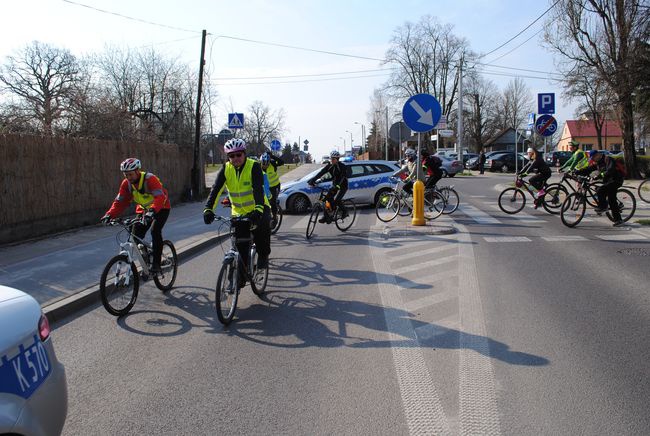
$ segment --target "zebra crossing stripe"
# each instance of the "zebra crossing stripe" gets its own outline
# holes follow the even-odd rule
[[[404,309],[411,312],[449,300],[457,299],[458,297],[457,289],[454,289],[436,294],[429,295],[415,300],[409,301],[404,303]]]
[[[485,242],[531,242],[530,238],[524,237],[519,237],[504,236],[500,237],[484,237]]]
[[[516,214],[509,215],[509,217],[523,221],[532,222],[545,222],[546,220],[537,216],[534,216],[524,212],[519,212]],[[493,209],[500,211],[499,206],[491,202],[485,202],[486,205]]]
[[[393,269],[393,273],[397,274],[401,274],[405,273],[442,265],[456,261],[456,257],[448,257],[441,259],[428,261],[423,263],[419,262],[399,268]]]
[[[562,242],[583,241],[589,241],[589,239],[585,237],[577,235],[564,235],[562,236],[546,236],[541,238],[544,240],[550,242]]]
[[[608,241],[618,241],[639,240],[643,240],[648,239],[645,237],[638,234],[613,234],[611,235],[595,235],[595,237],[600,239]]]
[[[464,205],[459,206],[459,210],[470,218],[476,222],[480,224],[500,224],[502,222],[495,218],[473,206],[464,204]]]
[[[418,250],[418,247],[413,247],[412,250],[408,251],[407,254],[402,256],[391,258],[391,262],[395,262],[412,259],[420,259],[424,256],[433,254],[451,249],[456,250],[456,247],[453,245],[443,245],[424,250]],[[393,253],[397,251],[404,252],[404,248],[397,250],[392,250]],[[390,258],[391,252],[386,253]]]

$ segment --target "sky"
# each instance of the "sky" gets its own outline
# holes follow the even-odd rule
[[[220,0],[73,0],[2,0],[3,23],[0,27],[0,60],[34,40],[65,48],[78,56],[100,52],[108,45],[135,47],[153,46],[156,50],[198,67],[202,30],[207,29],[206,66],[219,94],[214,122],[226,124],[228,112],[246,112],[251,103],[258,100],[274,111],[284,109],[287,133],[282,139],[283,143],[309,141],[309,152],[317,159],[333,149],[360,145],[362,123],[368,131],[372,117],[370,103],[373,92],[387,80],[388,73],[379,61],[295,49],[233,39],[237,38],[363,57],[383,59],[396,28],[408,22],[417,22],[424,15],[436,16],[441,23],[453,24],[456,35],[467,39],[474,52],[486,53],[496,48],[524,29],[550,6],[548,1],[518,0],[253,0],[228,1]],[[555,70],[553,55],[541,45],[541,30],[545,22],[541,19],[509,44],[484,58],[488,62],[499,57],[491,71],[539,77],[522,77],[537,102],[537,93],[555,92],[556,96],[556,115],[560,130],[564,120],[573,118],[575,102],[563,101],[560,85],[543,78]],[[486,74],[501,90],[514,77]],[[543,72],[534,73],[508,69],[513,67]],[[394,110],[390,112],[391,123],[398,120]],[[291,78],[265,79],[279,76],[304,76]],[[111,13],[101,12],[81,5],[97,8]],[[343,72],[358,72],[353,74],[332,74]]]

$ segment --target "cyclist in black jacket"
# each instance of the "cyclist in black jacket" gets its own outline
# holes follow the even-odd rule
[[[538,173],[530,177],[529,182],[532,186],[538,190],[534,204],[536,209],[539,204],[538,199],[544,196],[545,194],[544,186],[546,182],[551,176],[551,169],[545,161],[541,153],[533,148],[529,147],[527,151],[530,161],[517,173],[524,178],[529,173],[534,171]]]
[[[618,163],[616,158],[606,156],[599,150],[591,150],[589,153],[589,167],[576,171],[576,174],[585,176],[597,170],[602,174],[604,184],[597,188],[596,192],[598,199],[598,206],[595,210],[599,215],[606,211],[608,202],[614,221],[613,226],[617,227],[623,224],[616,196],[617,190],[623,185],[625,174],[624,165],[622,162]]]
[[[340,153],[335,150],[330,153],[331,163],[322,168],[318,173],[308,181],[308,185],[315,186],[316,181],[325,174],[328,173],[332,176],[332,186],[326,196],[326,200],[333,204],[333,209],[331,215],[334,216],[336,208],[341,205],[341,201],[348,189],[348,177],[346,165],[340,162]],[[321,223],[328,223],[332,221],[330,217],[327,213],[318,221]],[[343,218],[347,215],[344,208],[343,210]]]

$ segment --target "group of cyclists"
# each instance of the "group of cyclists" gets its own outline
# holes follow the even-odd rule
[[[621,161],[611,156],[607,155],[601,150],[591,150],[587,153],[579,148],[579,143],[571,140],[570,145],[572,157],[559,168],[558,172],[569,171],[578,176],[590,176],[593,172],[598,171],[596,178],[602,178],[602,184],[596,190],[598,206],[595,210],[598,215],[610,209],[614,220],[613,226],[617,227],[623,224],[616,195],[617,191],[623,184],[625,176],[625,168]],[[539,207],[539,202],[545,194],[544,187],[552,173],[550,168],[543,158],[542,154],[530,146],[526,151],[530,160],[517,174],[521,178],[525,177],[531,173],[535,173],[529,179],[530,184],[538,190],[535,202],[535,208]]]

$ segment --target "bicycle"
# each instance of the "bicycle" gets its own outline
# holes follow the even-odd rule
[[[233,319],[236,309],[240,288],[240,268],[243,268],[245,279],[249,282],[254,293],[259,297],[263,296],[268,280],[268,267],[260,269],[257,267],[258,255],[252,234],[245,238],[237,238],[235,230],[238,223],[248,223],[252,232],[253,228],[250,218],[246,217],[229,217],[216,216],[215,220],[222,224],[229,224],[230,241],[231,247],[224,254],[215,289],[215,296],[217,316],[222,325],[228,325]],[[237,247],[237,242],[249,242],[249,255],[247,264],[243,263]]]
[[[458,194],[453,185],[447,186],[438,187],[436,184],[432,189],[442,196],[445,201],[445,206],[441,214],[451,214],[457,210],[460,202],[460,198]],[[425,190],[425,194],[429,190]]]
[[[550,198],[560,198],[558,192],[549,192],[546,183],[544,186],[545,193],[541,197],[537,196],[531,187],[530,182],[524,179],[525,175],[517,175],[514,187],[507,188],[502,191],[498,199],[499,208],[505,213],[510,214],[517,214],[525,207],[526,201],[526,196],[524,190],[530,195],[537,206],[541,204],[548,213],[555,214],[560,213],[556,204],[552,202],[547,203],[546,197],[550,195]],[[554,190],[566,190],[561,184],[559,187],[555,187]]]
[[[412,214],[412,195],[403,190],[404,182],[396,177],[390,177],[391,181],[397,185],[392,189],[384,192],[379,196],[375,208],[376,215],[381,222],[390,222],[398,216],[408,216]],[[433,189],[424,191],[424,217],[428,220],[432,220],[440,216],[444,211],[447,204],[443,196],[439,191]]]
[[[573,193],[577,192],[577,189],[571,181],[576,181],[579,188],[580,183],[576,175],[572,172],[564,172],[560,182],[548,185],[547,190],[547,197],[550,197],[555,208],[558,203],[560,207],[570,193],[569,190]],[[588,189],[586,199],[587,204],[595,208],[598,207],[596,189],[603,183],[599,181],[595,181],[588,186]]]
[[[580,184],[576,192],[570,194],[566,199],[562,205],[561,212],[561,219],[564,225],[571,228],[577,226],[584,217],[589,196],[588,195],[593,189],[594,183],[590,181],[590,178],[585,176],[578,176],[576,177]],[[622,187],[617,190],[616,196],[622,221],[626,222],[633,216],[636,209],[636,200],[631,191]],[[614,221],[611,211],[607,209],[606,214],[610,221]]]
[[[115,237],[121,249],[119,254],[110,259],[102,272],[100,282],[100,295],[103,306],[111,314],[117,316],[123,316],[131,310],[137,299],[139,289],[140,277],[136,263],[140,265],[143,281],[148,280],[153,259],[153,245],[133,234],[133,229],[136,223],[143,222],[139,216],[128,220],[114,219],[109,221],[107,225],[124,227]],[[171,290],[177,276],[178,258],[173,242],[164,239],[161,260],[161,272],[152,276],[157,288],[163,291]],[[120,235],[125,231],[129,234],[125,242],[120,242]]]
[[[326,194],[330,188],[317,187],[321,190],[318,201],[312,207],[312,211],[308,223],[306,231],[306,239],[310,239],[312,236],[321,211],[328,219],[328,225],[332,220],[339,230],[345,232],[352,226],[356,218],[356,205],[352,199],[342,200],[341,206],[333,210],[326,203]]]
[[[276,219],[271,218],[270,226],[271,228],[271,235],[276,234],[280,227],[283,219],[283,211],[278,201],[276,201],[277,208],[276,211]],[[220,203],[225,207],[231,207],[230,199],[226,196]]]

